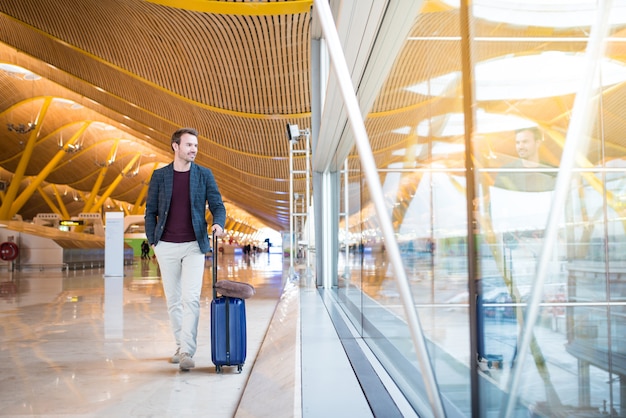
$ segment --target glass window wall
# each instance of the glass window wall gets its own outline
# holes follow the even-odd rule
[[[352,321],[419,414],[429,416],[428,402],[377,216],[391,216],[446,413],[450,416],[503,416],[508,401],[514,400],[514,416],[626,416],[626,166],[624,134],[626,126],[625,6],[614,1],[598,72],[591,78],[585,76],[594,21],[602,2],[526,1],[477,1],[469,11],[470,28],[462,28],[458,1],[426,1],[413,29],[366,122],[388,211],[380,215],[374,210],[356,152],[349,156],[342,173],[338,296]],[[575,134],[583,137],[570,168],[564,176],[564,150]],[[590,112],[575,113],[576,97],[586,88],[592,89]],[[525,323],[536,287],[540,287],[536,321]],[[470,60],[463,66],[462,38],[469,33]],[[585,131],[572,132],[572,117],[584,118]],[[565,189],[565,203],[559,207],[555,195]],[[550,222],[556,225],[556,240],[549,240]],[[468,82],[474,93],[470,101],[463,95]],[[527,346],[522,346],[525,329],[531,330]]]

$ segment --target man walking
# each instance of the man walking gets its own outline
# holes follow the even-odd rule
[[[207,203],[213,219],[211,229],[218,236],[222,235],[227,213],[211,170],[193,163],[198,151],[198,132],[192,128],[180,128],[171,136],[171,146],[174,152],[174,160],[169,165],[154,171],[148,188],[145,216],[145,228],[148,241],[156,256],[160,268],[169,317],[177,348],[170,362],[179,364],[180,370],[187,371],[196,366],[193,359],[197,346],[197,331],[199,318],[200,300],[204,271],[205,255],[210,249],[207,220],[205,214]]]

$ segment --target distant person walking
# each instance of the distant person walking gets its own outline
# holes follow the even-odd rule
[[[150,246],[148,242],[149,241],[144,240],[141,245],[141,258],[144,259],[148,259],[150,258],[149,254],[150,250]]]
[[[146,205],[145,220],[146,236],[155,253],[161,273],[170,321],[177,348],[170,361],[179,364],[180,370],[187,371],[196,366],[193,357],[197,348],[197,333],[199,318],[200,298],[204,272],[205,255],[210,249],[206,211],[207,204],[213,218],[212,230],[218,236],[222,236],[226,217],[226,211],[212,171],[194,163],[198,150],[198,132],[192,128],[182,128],[173,133],[171,140],[171,146],[174,152],[174,159],[172,163],[153,172],[149,186]]]

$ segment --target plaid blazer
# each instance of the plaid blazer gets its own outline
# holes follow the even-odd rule
[[[210,249],[206,216],[206,207],[207,203],[213,218],[213,224],[217,224],[224,228],[226,217],[226,211],[212,171],[192,162],[190,170],[190,181],[191,219],[197,241],[202,252],[207,253]],[[158,243],[163,233],[169,211],[172,194],[174,170],[172,162],[169,165],[154,171],[150,180],[147,197],[145,215],[145,231],[150,246]]]

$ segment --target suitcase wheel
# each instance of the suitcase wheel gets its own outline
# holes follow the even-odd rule
[[[221,374],[222,370],[222,366],[221,365],[217,365],[216,368],[216,373]]]
[[[238,373],[241,373],[242,372],[243,364],[239,364],[238,366],[237,364],[237,369]]]

